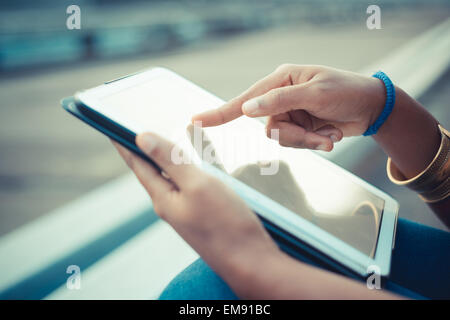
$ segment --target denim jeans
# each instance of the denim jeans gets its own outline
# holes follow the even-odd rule
[[[385,285],[385,289],[410,298],[421,299],[450,299],[450,233],[413,222],[400,218],[398,222],[395,248],[393,252],[389,279]],[[238,299],[228,286],[203,260],[199,259],[188,267],[172,280],[160,296],[162,300],[175,299],[179,300],[190,299],[227,300]]]

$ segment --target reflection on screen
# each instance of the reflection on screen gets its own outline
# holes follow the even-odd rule
[[[384,201],[338,172],[326,162],[320,161],[317,156],[310,151],[280,147],[277,142],[267,138],[262,124],[252,119],[242,117],[223,126],[203,129],[200,141],[194,141],[192,129],[189,125],[192,114],[222,105],[222,101],[175,75],[165,75],[101,99],[101,105],[97,109],[124,126],[136,132],[152,131],[172,140],[190,152],[192,156],[204,157],[206,151],[213,154],[217,166],[284,206],[303,218],[317,225],[367,255],[374,256],[377,241]],[[272,166],[277,162],[277,172],[272,175],[261,175],[261,169]]]

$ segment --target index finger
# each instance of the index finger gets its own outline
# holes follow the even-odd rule
[[[201,121],[203,127],[217,126],[233,120],[243,115],[242,108],[242,104],[248,100],[266,93],[272,89],[283,86],[292,84],[290,80],[289,74],[284,68],[278,68],[277,70],[257,82],[239,96],[231,100],[222,106],[216,109],[206,111],[202,113],[192,116],[192,122],[197,121]]]

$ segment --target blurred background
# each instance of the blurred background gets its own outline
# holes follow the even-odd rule
[[[449,1],[374,1],[380,6],[382,15],[382,30],[369,30],[366,26],[368,2],[356,0],[327,1],[323,0],[250,0],[246,1],[228,0],[132,0],[89,0],[75,1],[81,10],[81,30],[68,30],[66,26],[66,9],[73,1],[52,1],[2,0],[0,7],[0,235],[36,218],[127,171],[106,139],[67,114],[60,108],[59,102],[62,97],[71,95],[77,90],[97,85],[103,81],[155,65],[165,66],[181,74],[225,99],[232,98],[281,63],[322,64],[357,71],[381,58],[385,54],[449,17],[450,5]],[[349,168],[385,189],[384,171],[384,155],[375,151],[376,157],[362,168]],[[422,101],[425,105],[436,104],[437,108],[449,109],[449,82],[447,74]],[[428,223],[439,227],[437,220],[429,219]]]
[[[108,80],[152,66],[164,66],[184,76],[224,99],[232,98],[282,63],[321,64],[357,71],[374,64],[388,54],[450,17],[450,1],[392,0],[378,1],[346,0],[154,0],[99,0],[57,1],[1,0],[0,5],[0,237],[62,206],[128,171],[106,138],[67,114],[60,106],[60,100],[80,89],[92,87]],[[412,193],[390,184],[385,176],[385,155],[375,147],[366,157],[348,169],[396,197],[402,205],[399,215],[440,228],[445,228]],[[420,97],[420,101],[437,115],[445,126],[450,127],[450,74],[446,68],[435,83]],[[382,30],[369,30],[366,25],[367,7],[371,4],[380,5]],[[66,8],[73,3],[81,8],[81,29],[68,30]],[[406,68],[415,69],[417,61],[401,61]]]

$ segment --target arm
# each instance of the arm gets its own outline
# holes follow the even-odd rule
[[[218,109],[194,116],[193,120],[202,122],[204,126],[215,126],[232,120],[244,114],[251,117],[268,116],[267,129],[280,129],[280,144],[287,146],[332,151],[334,143],[347,136],[361,135],[377,118],[384,106],[385,90],[383,83],[378,79],[363,76],[350,72],[319,66],[283,65],[274,72],[254,85],[242,94]],[[406,178],[414,177],[428,166],[436,154],[440,144],[440,135],[436,119],[417,102],[400,89],[396,88],[397,97],[393,111],[374,138]],[[450,198],[429,206],[450,227],[450,219],[448,213],[450,209]]]
[[[436,154],[440,144],[441,137],[436,119],[424,108],[415,100],[405,93],[404,91],[397,87],[396,89],[397,97],[395,105],[391,114],[376,135],[372,136],[375,140],[392,160],[407,179],[415,176],[426,168]]]
[[[383,290],[370,290],[362,283],[309,265],[298,261],[280,252],[279,254],[268,255],[259,258],[260,263],[251,269],[240,268],[236,282],[241,297],[252,299],[272,299],[301,300],[324,299],[356,299],[367,300],[381,299],[386,300],[401,299],[401,297]],[[233,289],[232,282],[228,282]],[[265,259],[266,263],[261,263]],[[241,279],[245,279],[244,283]]]
[[[386,121],[377,134],[373,136],[375,140],[383,149],[406,179],[413,178],[424,170],[431,163],[439,148],[441,140],[441,136],[436,119],[424,108],[416,101],[399,88],[396,88],[397,96],[396,102],[393,110],[390,116]],[[427,203],[430,207],[447,227],[450,227],[450,196],[446,199],[435,203]]]
[[[173,144],[153,134],[138,135],[136,142],[140,149],[156,162],[171,179],[167,179],[145,161],[119,145],[115,144],[119,152],[152,198],[155,211],[179,233],[224,280],[240,298],[249,299],[388,299],[399,298],[385,291],[367,289],[364,284],[309,266],[294,259],[281,252],[255,215],[238,196],[218,180],[206,174],[192,164],[175,164],[170,160]]]

